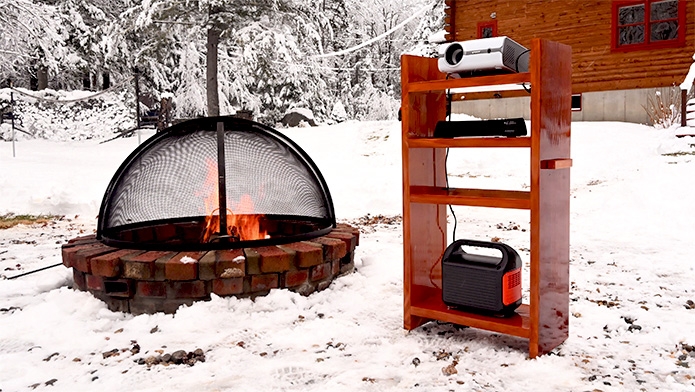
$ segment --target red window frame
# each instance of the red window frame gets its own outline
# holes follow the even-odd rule
[[[483,22],[479,22],[477,25],[477,38],[483,38],[483,29],[486,28],[491,28],[492,30],[492,36],[495,37],[497,36],[497,21],[495,20],[493,21]]]
[[[678,17],[674,19],[665,19],[663,21],[676,20],[678,23],[678,38],[670,40],[650,42],[652,21],[650,20],[651,4],[662,0],[644,0],[640,1],[630,0],[618,0],[612,2],[611,45],[612,51],[621,52],[625,52],[641,50],[669,48],[685,46],[686,39],[686,0],[678,0]],[[633,44],[619,45],[619,28],[623,26],[618,24],[618,10],[623,6],[645,5],[645,21],[631,25],[644,25],[644,42]],[[662,20],[657,21],[662,22]]]

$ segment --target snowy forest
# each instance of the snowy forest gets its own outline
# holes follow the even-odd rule
[[[395,118],[399,106],[400,92],[399,59],[402,53],[431,54],[434,46],[427,39],[443,27],[444,1],[402,0],[379,0],[367,2],[352,0],[277,0],[260,2],[247,0],[0,0],[0,88],[12,86],[30,89],[79,90],[99,90],[124,86],[131,88],[134,69],[139,70],[142,93],[157,101],[163,96],[173,96],[176,119],[209,115],[206,94],[206,67],[212,64],[208,58],[216,46],[219,101],[219,115],[232,114],[238,110],[250,110],[258,121],[274,124],[287,110],[295,108],[310,109],[318,120],[332,122],[346,119],[375,120]]]

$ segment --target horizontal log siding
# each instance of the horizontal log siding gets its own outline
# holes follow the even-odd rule
[[[528,48],[532,38],[539,37],[571,45],[573,52],[573,93],[594,91],[661,87],[681,84],[692,62],[695,51],[695,1],[686,1],[686,45],[678,48],[616,52],[611,52],[611,20],[612,16],[611,1],[546,0],[513,1],[491,0],[474,0],[462,1],[446,0],[455,11],[455,40],[477,39],[477,23],[491,21],[491,13],[495,12],[499,36],[508,36]],[[452,38],[451,27],[447,25],[448,39]],[[447,21],[450,20],[451,9],[447,9]]]

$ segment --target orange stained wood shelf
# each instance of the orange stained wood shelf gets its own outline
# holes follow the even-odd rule
[[[526,83],[531,81],[529,73],[512,73],[508,74],[483,76],[472,78],[446,79],[413,82],[403,85],[404,93],[427,92],[442,91],[451,89],[475,87],[484,87],[496,85],[513,84],[517,84]]]
[[[509,317],[497,317],[489,315],[467,312],[451,308],[444,304],[439,292],[435,290],[429,290],[422,297],[411,305],[411,311],[414,315],[428,319],[445,320],[452,323],[525,338],[529,338],[530,334],[530,321],[529,306],[525,303],[515,310],[515,314]]]
[[[569,177],[572,164],[570,153],[571,93],[571,50],[569,46],[535,38],[531,43],[530,72],[456,79],[449,79],[437,69],[437,59],[404,55],[401,62],[402,88],[403,233],[404,256],[404,328],[411,330],[431,320],[444,321],[528,339],[530,358],[549,352],[567,339],[569,330]],[[528,299],[511,318],[499,318],[452,309],[443,304],[441,286],[441,258],[448,243],[446,204],[479,207],[525,209],[530,211],[530,251]],[[446,118],[446,96],[442,91],[456,88],[524,83],[531,82],[531,117],[530,136],[517,138],[465,138],[445,139],[432,137],[436,124]],[[450,148],[528,148],[530,163],[530,191],[446,188],[445,149]]]
[[[493,190],[479,189],[447,188],[440,187],[418,186],[410,186],[410,201],[414,203],[449,204],[467,206],[490,207],[520,209],[530,209],[530,192],[522,191]]]
[[[469,147],[492,148],[527,147],[531,146],[531,137],[518,137],[514,138],[502,137],[465,137],[463,138],[407,138],[408,147],[413,148],[444,148]]]

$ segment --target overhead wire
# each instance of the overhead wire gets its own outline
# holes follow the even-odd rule
[[[355,46],[345,49],[339,51],[311,56],[313,58],[322,58],[338,56],[353,52],[367,46],[384,38],[395,32],[403,27],[426,11],[428,9],[432,8],[437,2],[431,2],[421,8],[412,15],[397,25],[378,36],[363,42]]]

